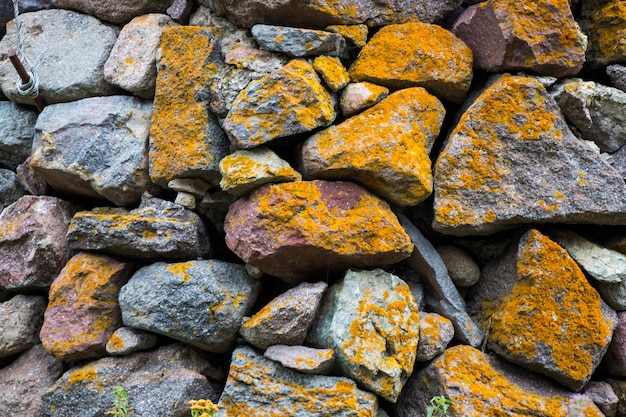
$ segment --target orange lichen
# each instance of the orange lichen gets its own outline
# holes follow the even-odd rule
[[[345,38],[353,43],[358,47],[362,47],[366,45],[369,31],[367,25],[363,24],[356,25],[331,25],[326,27],[325,30],[331,32],[339,34]]]
[[[350,78],[348,72],[341,62],[339,58],[330,56],[319,56],[314,59],[313,64],[314,69],[320,76],[324,82],[333,92],[337,92],[346,86],[350,82]]]
[[[618,62],[622,62],[626,53],[626,1],[622,0],[615,0],[603,2],[591,2],[592,6],[589,14],[590,18],[588,34],[589,38],[589,47],[592,57],[603,64],[608,64]]]
[[[97,377],[97,373],[95,369],[91,368],[82,368],[73,372],[69,375],[68,380],[71,383],[79,383],[85,381],[94,381]]]
[[[125,345],[123,340],[118,334],[114,333],[109,339],[107,343],[107,349],[111,349],[114,351],[120,351],[124,349]]]

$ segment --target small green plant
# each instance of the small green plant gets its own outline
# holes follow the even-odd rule
[[[192,417],[211,417],[220,410],[218,408],[211,400],[205,399],[207,400],[192,400],[189,402],[191,414]]]
[[[454,404],[454,402],[444,396],[435,396],[431,398],[430,403],[431,405],[427,406],[426,413],[427,417],[449,417],[447,411],[450,406]]]
[[[132,408],[128,408],[128,394],[123,386],[116,386],[112,388],[111,397],[113,404],[110,411],[109,411],[104,414],[112,415],[116,417],[128,417],[132,412]]]

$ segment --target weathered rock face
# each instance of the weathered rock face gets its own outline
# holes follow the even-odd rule
[[[208,351],[220,353],[227,352],[232,346],[243,317],[249,313],[260,289],[260,282],[248,276],[243,265],[233,264],[216,260],[208,261],[192,261],[169,264],[158,262],[142,268],[135,273],[126,285],[122,288],[119,299],[124,325],[161,334]],[[144,297],[145,293],[150,293],[152,297]]]
[[[435,194],[433,227],[440,232],[457,235],[466,234],[487,234],[521,223],[570,222],[626,224],[626,189],[623,178],[590,148],[577,140],[566,125],[556,105],[539,82],[529,77],[504,75],[483,91],[465,112],[451,134],[435,165]],[[602,192],[609,189],[611,193]]]
[[[617,321],[610,345],[609,346],[603,361],[603,366],[610,375],[617,376],[626,376],[626,351],[624,347],[626,343],[626,312],[621,311],[617,313]]]
[[[347,378],[304,374],[285,368],[274,362],[264,358],[251,347],[238,347],[233,353],[227,382],[218,404],[220,410],[216,416],[223,417],[234,415],[265,416],[289,414],[306,417],[320,417],[327,415],[342,417],[363,416],[374,417],[378,408],[376,396],[358,388],[354,382]]]
[[[285,367],[291,369],[304,373],[323,375],[328,374],[333,371],[335,364],[334,350],[330,349],[316,349],[303,346],[273,345],[266,349],[263,355],[266,358],[278,362]]]
[[[308,277],[325,276],[329,270],[336,270],[351,266],[361,268],[395,263],[409,256],[413,248],[408,237],[387,204],[360,187],[347,182],[305,181],[263,186],[249,196],[241,198],[232,204],[226,216],[224,228],[228,247],[244,261],[266,272],[293,283],[301,282]]]
[[[51,285],[48,304],[40,334],[43,346],[49,353],[63,360],[70,361],[101,357],[105,355],[105,346],[110,337],[117,328],[121,327],[121,313],[117,300],[120,289],[130,276],[132,264],[121,262],[107,256],[81,252],[71,258]]]
[[[432,177],[430,160],[428,154],[438,134],[445,115],[445,109],[438,99],[419,87],[401,90],[392,94],[380,103],[347,121],[324,130],[308,138],[302,147],[301,156],[304,175],[310,178],[340,179],[357,181],[393,203],[404,206],[416,205],[426,199],[432,191]]]
[[[18,294],[7,301],[0,303],[0,315],[3,319],[0,323],[0,358],[9,357],[24,351],[39,343],[39,331],[43,322],[43,318],[46,307],[46,301],[44,297],[40,296],[30,296]]]
[[[531,4],[510,0],[490,0],[470,7],[462,14],[454,25],[453,32],[463,40],[472,50],[476,67],[491,72],[499,72],[513,70],[529,70],[539,74],[560,77],[576,75],[581,69],[585,60],[587,40],[574,20],[568,0],[539,0]]]
[[[337,365],[343,374],[352,378],[368,389],[390,401],[395,402],[405,382],[413,370],[419,339],[419,315],[417,306],[407,284],[395,275],[377,269],[372,271],[348,271],[341,282],[329,288],[320,308],[320,312],[310,331],[308,338],[309,342],[318,347],[334,349],[337,360]]]
[[[288,27],[258,24],[252,27],[251,32],[257,42],[262,49],[270,51],[283,53],[289,56],[298,58],[311,55],[319,55],[340,56],[344,52],[346,41],[341,35],[335,33],[317,30],[292,28]]]
[[[481,324],[491,323],[487,343],[494,351],[512,362],[546,375],[574,390],[580,390],[589,379],[607,350],[613,331],[617,324],[617,315],[602,300],[597,292],[588,282],[579,267],[563,248],[535,229],[525,233],[504,257],[489,264],[484,268],[479,283],[473,287],[468,300],[468,308]]]
[[[71,217],[76,211],[76,206],[54,197],[42,196],[24,196],[0,213],[0,287],[11,290],[20,290],[38,288],[47,288],[70,257],[70,250],[65,241],[65,236]]]
[[[129,354],[139,350],[145,350],[153,348],[158,343],[157,336],[158,335],[137,329],[128,327],[120,327],[113,333],[107,342],[106,347],[107,353],[112,356],[121,356]]]
[[[590,63],[598,65],[604,65],[614,63],[623,63],[626,56],[626,44],[622,41],[626,32],[626,9],[622,1],[608,0],[595,0],[582,2],[581,7],[581,25],[588,36],[589,40],[589,46],[587,50],[587,58]]]
[[[118,90],[104,81],[103,66],[112,48],[120,30],[113,26],[104,24],[94,17],[67,10],[53,9],[21,14],[22,32],[30,34],[23,39],[25,51],[29,51],[29,59],[34,60],[38,54],[45,50],[45,56],[37,70],[37,74],[47,74],[40,78],[40,95],[48,104],[78,100],[82,98],[115,94]],[[15,102],[29,104],[33,104],[32,98],[19,94],[16,88],[16,75],[7,55],[3,54],[0,58],[0,87],[5,95]],[[8,24],[7,34],[0,42],[0,50],[5,51],[18,45],[14,20]],[[74,56],[81,57],[77,61]]]
[[[25,191],[19,182],[17,176],[13,171],[0,168],[0,212],[7,206],[15,202],[24,195],[24,191]]]
[[[425,88],[438,97],[456,102],[460,101],[468,90],[472,79],[472,51],[452,33],[436,25],[415,22],[398,25],[389,25],[379,30],[362,50],[350,70],[351,78],[356,81],[367,81],[395,89],[420,86]]]
[[[83,13],[94,16],[102,20],[118,24],[124,24],[130,21],[134,17],[151,13],[165,12],[172,4],[174,0],[159,0],[155,1],[149,0],[131,1],[127,0],[114,2],[110,2],[101,0],[94,1],[72,0],[52,0],[55,7],[62,9],[68,9],[77,10]]]
[[[70,103],[64,103],[47,106],[37,120],[32,156],[30,164],[45,181],[59,192],[100,199],[105,198],[120,206],[128,206],[138,203],[143,193],[147,191],[153,191],[157,188],[149,181],[147,148],[153,104],[130,96],[113,96],[88,98]]]
[[[443,353],[454,336],[454,328],[451,321],[435,313],[420,313],[420,338],[416,355],[416,361],[428,361]]]
[[[31,152],[33,137],[35,133],[35,123],[37,119],[37,112],[25,106],[20,105],[7,101],[2,101],[0,104],[0,119],[4,121],[0,126],[0,165],[10,169],[14,170],[30,156]]]

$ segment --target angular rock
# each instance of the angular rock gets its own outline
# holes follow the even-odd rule
[[[396,263],[408,257],[414,247],[387,204],[357,185],[347,182],[302,181],[271,185],[265,185],[232,204],[225,218],[226,245],[245,262],[257,267],[266,273],[274,275],[294,284],[313,277],[325,276],[329,271],[344,270],[348,267],[366,268]]]
[[[36,71],[39,76],[39,93],[47,104],[73,101],[88,97],[110,95],[119,92],[117,88],[104,81],[103,66],[119,34],[119,28],[102,23],[94,17],[67,10],[53,9],[20,14],[21,31],[28,34],[23,41],[23,46],[27,56],[33,61],[45,50],[42,60]],[[16,86],[16,73],[6,54],[1,54],[0,59],[0,89],[11,101],[33,105],[33,99],[18,93]],[[7,35],[0,41],[0,50],[6,51],[17,44],[15,22],[11,21],[8,25]]]
[[[44,312],[46,308],[46,299],[42,296],[32,296],[19,294],[12,297],[10,300],[0,303],[0,358],[10,357],[26,350],[39,343],[39,332],[43,322]]]
[[[266,358],[278,362],[284,367],[295,370],[302,373],[325,375],[330,374],[334,368],[335,362],[334,351],[331,349],[316,349],[303,346],[295,346],[281,345],[277,344],[271,346],[266,349],[263,355]]]
[[[350,42],[355,46],[361,48],[366,45],[369,33],[368,25],[362,24],[355,24],[351,25],[330,25],[324,28],[324,30],[331,32],[340,34],[343,38]]]
[[[16,173],[16,177],[24,189],[29,193],[33,195],[40,196],[50,194],[51,191],[49,186],[41,176],[35,172],[34,168],[30,165],[31,157],[29,156],[24,163],[17,166]]]
[[[191,0],[174,0],[170,7],[168,7],[166,11],[167,15],[171,17],[174,21],[180,24],[186,24],[189,16],[195,6],[195,2]]]
[[[0,287],[15,291],[30,289],[42,289],[47,288],[70,257],[70,250],[65,241],[65,235],[72,216],[76,211],[76,207],[72,204],[54,197],[44,196],[24,196],[0,213]]]
[[[360,82],[358,83],[352,83],[348,84],[342,93],[340,99],[340,107],[344,116],[349,117],[357,113],[362,110],[372,106],[387,97],[389,90],[385,87],[366,82]]]
[[[24,190],[17,178],[16,173],[10,170],[0,168],[0,213],[4,207],[14,203],[15,202],[24,195]]]
[[[251,344],[261,349],[266,349],[273,345],[299,345],[303,343],[317,313],[322,298],[328,286],[324,281],[315,283],[302,283],[278,296],[251,317],[243,320],[239,333]]]
[[[484,353],[477,349],[466,345],[459,345],[448,349],[425,368],[414,374],[409,380],[399,399],[395,409],[397,417],[407,417],[419,415],[433,396],[442,395],[454,402],[448,410],[449,417],[479,417],[500,415],[515,417],[531,416],[543,417],[564,416],[568,415],[571,392],[552,384],[548,381],[524,370],[513,366],[498,358]],[[583,415],[599,417],[603,415],[588,397],[581,396],[580,403]]]
[[[623,416],[626,412],[626,381],[624,380],[613,379],[610,378],[605,381],[610,384],[614,392],[618,398],[618,403],[616,416]]]
[[[119,206],[129,206],[138,203],[143,193],[147,191],[155,192],[156,188],[150,181],[148,174],[148,164],[147,145],[153,107],[151,103],[128,96],[113,96],[88,98],[72,102],[46,106],[37,121],[32,156],[30,164],[45,181],[59,192],[94,198],[106,198]]]
[[[595,152],[573,136],[554,101],[539,82],[529,77],[503,75],[486,88],[464,113],[450,135],[435,165],[434,173],[435,194],[433,227],[440,232],[453,235],[488,234],[524,223],[565,222],[569,223],[626,224],[626,189],[623,178]]]
[[[304,29],[289,27],[258,24],[251,27],[251,32],[260,47],[265,50],[282,53],[294,58],[321,55],[338,56],[342,55],[346,45],[345,39],[340,35],[335,33],[318,30]]]
[[[622,40],[626,31],[626,8],[621,1],[611,0],[594,1],[582,1],[580,12],[580,19],[581,25],[588,37],[589,44],[587,49],[586,58],[589,63],[596,66],[617,63],[623,64],[626,58],[626,44]]]
[[[449,245],[445,245],[437,248],[438,253],[445,265],[450,277],[456,286],[461,287],[468,287],[474,285],[480,278],[480,268],[469,254],[464,250],[456,246]]]
[[[81,252],[71,258],[51,285],[49,295],[49,300],[40,334],[43,346],[51,354],[65,361],[73,361],[101,357],[106,354],[105,346],[114,331],[122,325],[121,314],[117,299],[120,289],[128,279],[132,271],[132,264],[121,262],[104,255]]]
[[[580,390],[590,378],[605,354],[617,323],[617,314],[604,303],[597,292],[588,282],[580,268],[564,249],[537,230],[531,229],[512,245],[507,254],[484,267],[480,281],[471,289],[468,300],[468,309],[478,322],[489,327],[488,345],[494,352],[512,362],[550,377],[573,390]]]
[[[615,417],[617,411],[619,400],[610,384],[603,381],[591,381],[585,386],[583,394],[594,402],[606,417]]]
[[[22,354],[17,360],[0,370],[0,390],[3,394],[0,400],[0,406],[5,412],[20,416],[43,417],[44,413],[42,406],[42,397],[61,375],[63,371],[63,365],[62,361],[48,354],[42,346],[38,344]]]
[[[616,151],[626,143],[626,129],[621,122],[626,112],[626,93],[618,89],[601,85],[591,81],[571,80],[558,85],[551,92],[567,121],[575,127],[583,139],[596,142],[601,151],[611,153]]]
[[[615,329],[612,336],[612,339],[604,357],[602,365],[605,370],[611,375],[618,377],[626,376],[626,311],[619,311],[617,314],[617,321]]]
[[[220,181],[218,163],[228,152],[228,140],[207,105],[210,99],[209,85],[217,73],[218,69],[215,64],[215,44],[223,32],[220,28],[182,26],[166,28],[160,38],[160,53],[154,103],[154,111],[150,135],[150,176],[152,181],[164,187],[170,180],[178,178],[200,178],[212,184],[216,184]]]
[[[250,312],[260,289],[260,282],[248,276],[243,265],[216,260],[203,261],[199,260],[169,264],[158,262],[139,269],[122,289],[119,298],[123,321],[125,326],[141,329],[164,335],[211,352],[223,353],[231,349],[243,317]]]
[[[243,47],[234,47],[224,52],[224,62],[231,65],[259,73],[268,73],[281,67],[287,63],[289,59],[284,56],[253,47],[241,46]],[[261,74],[255,78],[260,78]]]
[[[367,81],[394,89],[413,87],[424,87],[431,93],[443,99],[459,103],[468,91],[473,76],[472,67],[472,51],[459,39],[453,34],[440,26],[417,22],[403,24],[386,26],[379,30],[362,50],[350,70],[350,75],[353,81]]]
[[[260,79],[266,74],[243,68],[239,68],[232,66],[222,72],[210,85],[210,109],[221,121],[226,117],[233,106],[239,94],[251,81]]]
[[[136,351],[151,349],[157,344],[157,335],[141,330],[128,327],[120,327],[113,333],[107,342],[105,347],[108,354],[112,356],[120,356],[127,355]]]
[[[423,201],[432,193],[432,179],[431,166],[428,152],[439,133],[445,114],[445,109],[439,100],[422,88],[408,88],[394,93],[375,106],[341,123],[315,134],[305,141],[301,151],[301,159],[305,177],[312,178],[353,180],[360,183],[395,204],[403,206],[413,206]]]
[[[394,23],[402,23],[408,21],[419,21],[432,22],[439,21],[461,4],[461,0],[440,0],[436,1],[428,0],[395,1],[385,0],[381,1],[369,0],[364,1],[344,0],[330,2],[319,0],[306,1],[298,0],[288,0],[277,2],[269,2],[262,0],[247,0],[234,2],[229,0],[216,0],[212,2],[234,23],[241,26],[250,27],[257,23],[274,24],[281,24],[287,21],[293,27],[309,27],[322,28],[329,25],[338,24],[360,24],[365,23],[369,26],[382,26]]]
[[[349,73],[342,64],[340,59],[332,56],[325,55],[323,56],[319,56],[314,59],[313,64],[315,70],[320,76],[328,88],[333,92],[337,92],[345,87],[350,81]]]
[[[260,146],[249,150],[238,150],[227,156],[222,159],[219,164],[221,176],[220,184],[220,188],[230,194],[237,196],[241,196],[250,192],[262,184],[295,181],[300,181],[302,178],[301,174],[292,168],[288,163],[267,147]]]
[[[0,165],[10,169],[14,170],[30,156],[35,129],[35,125],[38,115],[36,111],[26,106],[21,105],[8,101],[0,101],[0,118],[3,122],[0,126]]]
[[[626,66],[617,64],[607,66],[606,72],[611,82],[614,87],[626,92]]]
[[[157,73],[157,51],[159,44],[159,39],[165,28],[177,25],[168,15],[154,13],[136,17],[123,27],[104,66],[104,76],[106,81],[127,90],[139,97],[148,99],[154,97]]]
[[[210,252],[209,239],[203,221],[197,214],[177,204],[146,195],[137,209],[129,211],[109,208],[97,208],[91,211],[78,212],[72,219],[67,232],[67,243],[72,249],[95,251],[132,258],[145,259],[193,259],[205,256]]]
[[[420,313],[420,338],[415,361],[422,362],[428,361],[443,353],[447,346],[454,336],[454,327],[451,321],[435,313]]]
[[[128,395],[128,407],[133,409],[132,416],[189,417],[189,400],[209,398],[216,402],[219,396],[220,384],[206,378],[215,374],[212,366],[205,358],[204,354],[182,344],[171,344],[150,352],[143,352],[121,357],[108,357],[68,370],[43,397],[44,412],[47,417],[61,417],[71,415],[86,417],[102,416],[112,409],[111,395],[115,386],[122,386]]]
[[[301,417],[319,417],[331,415],[335,417],[374,417],[378,408],[377,396],[358,388],[354,382],[347,378],[305,374],[285,368],[274,362],[264,358],[252,348],[244,346],[236,349],[233,353],[227,382],[218,404],[220,411],[215,415],[220,417],[246,415],[250,417],[288,414]]]
[[[568,0],[539,0],[531,4],[510,0],[491,0],[469,7],[457,20],[452,30],[458,36],[472,49],[475,67],[490,72],[502,72],[512,70],[524,70],[557,77],[573,76],[581,70],[585,60],[585,52],[587,45],[587,39],[574,19]]]
[[[416,356],[419,339],[419,315],[416,303],[407,284],[395,275],[378,269],[371,271],[348,271],[341,282],[330,287],[323,300],[317,317],[311,328],[307,341],[315,346],[334,350],[338,367],[342,374],[353,379],[369,390],[392,402],[396,401],[405,382],[412,372]]]
[[[174,0],[146,0],[132,1],[128,0],[112,2],[104,0],[53,0],[54,6],[61,9],[70,9],[79,11],[86,14],[95,16],[99,19],[117,24],[125,24],[135,17],[151,13],[164,13],[172,4]]]
[[[326,91],[311,64],[304,60],[297,59],[291,61],[286,65],[257,80],[251,81],[237,97],[223,123],[223,127],[235,147],[247,149],[264,144],[275,139],[309,131],[330,125],[335,118],[336,114],[330,94]]]

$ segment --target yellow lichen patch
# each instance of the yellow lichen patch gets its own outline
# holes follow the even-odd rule
[[[183,282],[189,282],[191,277],[188,271],[189,268],[193,268],[196,266],[196,262],[190,261],[188,262],[183,262],[170,264],[166,269],[175,275],[180,277]]]
[[[86,367],[87,368],[82,368],[73,372],[69,375],[68,380],[71,383],[80,383],[86,381],[92,381],[97,378],[97,374],[96,370],[92,368]]]
[[[622,0],[612,0],[614,1],[595,2],[591,2],[590,18],[588,36],[589,34],[589,48],[592,54],[592,58],[603,64],[608,64],[618,62],[622,62],[626,54],[626,1]]]
[[[209,116],[207,103],[199,99],[217,72],[217,67],[209,61],[214,43],[222,31],[217,28],[186,26],[165,28],[161,37],[160,46],[162,56],[159,64],[150,137],[150,176],[152,181],[165,187],[183,169],[201,169],[212,163],[216,164],[211,144],[216,138],[208,137]]]
[[[348,72],[339,59],[340,58],[329,56],[319,56],[314,59],[313,64],[314,69],[321,77],[324,82],[333,92],[337,92],[346,86],[350,82],[350,78]]]
[[[369,31],[367,25],[361,24],[357,25],[331,25],[326,27],[325,30],[331,32],[336,33],[342,35],[346,39],[352,42],[356,47],[362,47],[366,45]]]
[[[432,93],[453,101],[460,101],[469,88],[472,78],[472,53],[468,46],[450,32],[437,25],[417,22],[385,26],[377,32],[363,49],[350,70],[351,79],[358,81],[367,81],[393,88],[403,88],[415,86],[423,86],[430,89]]]
[[[508,295],[498,302],[484,305],[484,317],[491,317],[490,343],[499,345],[513,360],[524,363],[535,363],[540,352],[549,352],[550,363],[535,365],[542,367],[544,373],[553,376],[558,373],[582,386],[591,375],[598,364],[590,352],[604,349],[608,345],[615,324],[603,315],[600,296],[588,282],[580,268],[564,249],[536,230],[531,230],[519,242],[517,268],[518,280]]]
[[[109,339],[107,343],[107,350],[120,351],[124,349],[125,345],[123,339],[116,333],[114,333]]]

